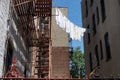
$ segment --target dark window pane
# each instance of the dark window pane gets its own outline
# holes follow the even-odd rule
[[[120,4],[120,0],[118,0],[119,6]]]
[[[101,57],[101,61],[103,58],[103,52],[102,45],[102,41],[100,39],[100,47]]]
[[[87,0],[85,1],[86,9],[86,18],[88,15],[88,5]]]
[[[97,6],[96,10],[97,14],[97,24],[99,24],[99,11]]]
[[[96,45],[95,49],[95,53],[97,62],[97,66],[101,65],[99,63],[99,59],[98,50],[98,46]]]
[[[106,61],[110,60],[111,59],[111,55],[110,46],[108,34],[107,32],[104,37],[105,41],[106,54]]]
[[[106,16],[105,5],[104,0],[100,0],[101,8],[102,20],[103,23],[106,18]]]
[[[95,15],[94,13],[92,17],[93,27],[93,33],[95,36],[96,30],[96,23],[95,19]]]
[[[91,73],[93,69],[92,66],[93,64],[92,59],[92,55],[93,54],[89,53],[89,57],[90,63],[90,71]]]
[[[5,73],[7,73],[10,69],[12,63],[13,51],[12,43],[9,41],[8,40],[7,52],[5,62]]]
[[[88,32],[87,31],[88,37],[88,45],[90,42],[90,30],[89,32],[90,29],[88,24],[87,28]]]
[[[91,7],[93,5],[93,1],[95,0],[90,0],[90,5]]]

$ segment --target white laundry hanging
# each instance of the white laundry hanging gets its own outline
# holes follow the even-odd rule
[[[75,35],[73,36],[75,36],[75,40],[78,40],[77,32],[78,33],[77,27],[78,26],[74,25],[75,31],[74,29],[75,33],[74,31]]]
[[[55,16],[57,25],[59,24],[58,18],[59,18],[58,14],[59,15],[58,9],[56,7],[56,18]]]
[[[81,37],[83,37],[84,33],[86,30],[85,28],[82,28],[74,24],[67,18],[66,18],[58,8],[56,8],[56,13],[57,17],[56,15],[56,21],[57,25],[68,33],[70,34],[70,38],[72,38],[74,40],[81,40]]]
[[[70,24],[71,25],[69,25],[71,29],[70,32],[70,37],[74,40],[75,40],[75,36],[73,35],[75,35],[75,31],[73,30],[75,30],[74,25],[71,21]]]
[[[80,41],[81,39],[83,36],[81,36],[85,33],[82,33],[82,29],[83,28],[79,27],[78,32],[78,36]]]
[[[66,25],[66,17],[64,15],[62,20],[63,24],[63,28],[65,31]]]
[[[70,25],[70,21],[66,18],[65,17],[66,28],[66,32],[69,33],[70,33],[70,28],[71,30]]]

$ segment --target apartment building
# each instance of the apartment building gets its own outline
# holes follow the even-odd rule
[[[100,77],[101,78],[108,78],[115,77],[113,78],[120,77],[120,64],[119,60],[120,54],[120,48],[119,50],[120,44],[120,8],[120,0],[82,0],[82,19],[83,27],[87,29],[87,31],[84,36],[85,59],[86,67],[85,65],[87,75],[92,78]]]
[[[0,0],[0,78],[5,77],[6,77],[7,72],[11,70],[12,62],[14,56],[16,56],[17,60],[16,67],[19,72],[19,73],[23,75],[23,77],[36,78],[53,78],[51,79],[58,78],[70,78],[69,61],[69,49],[68,34],[57,25],[55,21],[55,16],[51,16],[55,14],[55,8],[52,9],[52,0],[25,0]],[[67,17],[68,13],[68,9],[66,8],[60,8],[61,12]],[[9,76],[13,77],[13,73]]]

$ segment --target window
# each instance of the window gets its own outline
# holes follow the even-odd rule
[[[90,0],[90,6],[94,5],[93,4],[93,0]]]
[[[8,40],[7,51],[6,57],[5,60],[5,74],[10,70],[12,62],[13,54],[13,46],[11,40]]]
[[[87,28],[88,32],[87,31],[88,37],[88,45],[90,42],[90,29],[88,24]]]
[[[97,64],[97,66],[101,65],[99,64],[99,60],[98,49],[98,45],[96,45],[95,48],[95,53]]]
[[[86,11],[86,18],[88,15],[88,5],[87,0],[85,1]]]
[[[89,53],[89,57],[90,65],[90,71],[91,73],[93,69],[92,66],[93,64],[92,59],[92,55],[93,54]]]
[[[111,55],[110,46],[108,34],[107,32],[104,37],[105,42],[106,54],[106,61],[109,61],[111,59]]]
[[[94,13],[92,17],[93,27],[93,33],[95,36],[96,30],[96,23],[95,19],[95,15]]]
[[[120,0],[118,0],[119,6],[120,4]]]
[[[103,58],[103,52],[102,45],[102,41],[100,39],[100,47],[101,57],[101,61]]]
[[[25,66],[24,75],[26,78],[27,76],[27,70]]]
[[[97,26],[99,23],[99,10],[97,6],[96,10],[97,14]]]
[[[106,18],[105,5],[104,0],[100,0],[101,8],[102,20],[102,22],[104,22]]]

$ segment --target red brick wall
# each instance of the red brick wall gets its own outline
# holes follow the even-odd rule
[[[52,72],[51,70],[52,75],[51,73],[51,78],[64,78],[62,77],[66,78],[70,78],[70,74],[69,65],[69,50],[68,52],[69,48],[67,47],[53,47],[52,50]]]

